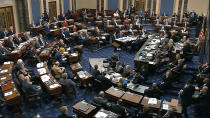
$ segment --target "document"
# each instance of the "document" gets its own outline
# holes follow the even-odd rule
[[[42,76],[41,77],[42,81],[45,82],[50,80],[50,77],[48,75],[44,75]]]
[[[51,90],[53,88],[55,88],[59,86],[59,84],[58,84],[52,84],[54,85],[50,85]]]
[[[11,91],[3,94],[5,95],[3,96],[7,96],[12,95],[13,92]]]
[[[103,112],[99,112],[94,116],[97,118],[105,118],[109,115]]]
[[[37,64],[37,68],[39,68],[43,67],[44,63],[42,62]]]
[[[149,98],[148,104],[157,104],[157,99],[155,98]]]
[[[163,104],[163,105],[162,109],[167,110],[169,110],[169,105],[167,104]]]

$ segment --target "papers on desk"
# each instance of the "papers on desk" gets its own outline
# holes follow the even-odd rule
[[[80,71],[76,74],[78,74],[79,78],[85,78],[86,76],[84,71]]]
[[[3,69],[3,71],[2,69],[0,73],[4,73],[8,72],[8,69]]]
[[[148,54],[145,56],[150,57],[152,57],[154,55],[150,53],[146,53]]]
[[[59,84],[54,84],[49,86],[51,87],[49,88],[53,89],[54,88],[59,87]]]
[[[97,118],[105,118],[109,115],[103,112],[99,112],[94,116]]]
[[[1,80],[5,80],[7,78],[5,77],[1,78],[0,79]]]
[[[4,62],[5,66],[7,64],[10,64],[10,61],[6,62]]]
[[[42,61],[41,63],[37,63],[37,68],[39,68],[43,67],[44,63]]]
[[[40,74],[41,75],[46,74],[46,69],[45,68],[42,68],[38,69],[38,71]]]
[[[4,95],[5,97],[13,94],[13,92],[12,91],[4,93]]]
[[[70,55],[74,56],[78,56],[78,53],[73,53]]]
[[[42,75],[44,76],[41,76],[42,81],[45,82],[49,81],[50,79],[51,78],[47,75]]]
[[[149,64],[154,65],[155,63],[156,62],[149,61]]]
[[[116,77],[121,77],[121,74],[117,73],[114,73],[113,76]]]
[[[153,105],[157,104],[157,99],[155,98],[149,98],[148,103],[149,104]]]
[[[163,104],[162,109],[167,110],[169,110],[169,105],[167,104]]]

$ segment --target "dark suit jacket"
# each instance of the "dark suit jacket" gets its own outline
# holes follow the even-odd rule
[[[125,117],[126,115],[125,109],[126,110],[123,106],[122,106],[114,104],[111,106],[111,111],[115,113],[120,115],[121,117]]]
[[[73,118],[73,117],[66,114],[62,114],[57,117],[59,118]]]
[[[139,73],[135,73],[137,74],[133,75],[134,80],[133,81],[134,84],[143,84],[141,83],[145,82],[145,78]]]
[[[7,44],[7,48],[8,46],[9,48],[14,49],[15,48],[15,44],[13,40],[8,40]]]
[[[0,38],[2,39],[3,38],[7,37],[7,32],[1,32]]]
[[[107,102],[109,102],[105,99],[100,97],[94,97],[93,102],[97,104],[102,106],[103,107],[107,107]]]
[[[192,101],[192,95],[194,94],[195,88],[195,87],[191,85],[189,86],[188,86],[184,88],[182,93],[180,94],[181,102],[182,105],[190,105]]]
[[[15,44],[19,45],[21,42],[18,38],[14,38],[13,40]]]
[[[28,83],[26,81],[20,80],[21,84],[22,88],[23,87],[27,94],[32,95],[33,94],[37,94],[38,92],[38,88],[37,90],[35,86]]]
[[[7,35],[9,36],[14,34],[14,31],[13,30],[9,30]]]
[[[95,69],[93,69],[92,72],[93,77],[97,79],[98,79],[99,74],[100,76],[100,71]]]

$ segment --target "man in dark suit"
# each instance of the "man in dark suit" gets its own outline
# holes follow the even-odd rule
[[[145,93],[144,93],[146,96],[159,99],[161,94],[162,93],[160,89],[158,88],[157,83],[153,83],[152,86],[152,88],[145,90]]]
[[[133,82],[131,83],[137,84],[141,84],[145,82],[145,78],[139,73],[136,72],[136,70],[133,70],[133,76],[131,81]]]
[[[13,50],[15,47],[16,49],[16,44],[14,43],[13,38],[12,36],[9,36],[7,43],[7,47]]]
[[[125,118],[127,116],[127,112],[126,108],[121,105],[122,104],[122,100],[120,99],[119,99],[116,104],[112,104],[111,107],[111,111],[115,113],[120,115],[120,118]]]
[[[92,74],[95,79],[97,79],[100,74],[100,71],[98,69],[98,65],[94,65],[94,69],[92,70]]]
[[[74,82],[70,79],[68,79],[68,74],[67,73],[63,73],[61,78],[59,80],[61,84],[65,86],[64,88],[66,89],[64,90],[71,93],[74,92],[76,96],[76,83]]]
[[[48,43],[44,40],[42,34],[39,34],[39,41],[38,39],[40,46],[44,48]]]
[[[7,29],[5,27],[4,31],[1,32],[0,40],[1,39],[2,39],[8,36],[7,33]]]
[[[10,36],[16,33],[14,31],[13,29],[13,26],[10,26],[9,30],[7,35]]]
[[[107,104],[108,102],[105,98],[104,100],[104,96],[105,96],[103,91],[101,91],[100,90],[99,95],[98,97],[94,97],[93,101],[91,102],[94,104],[100,105],[102,108],[107,108],[108,107]]]
[[[14,39],[13,40],[16,45],[19,45],[22,41],[22,39],[18,37],[18,36],[17,32],[14,36]]]
[[[50,28],[49,23],[45,23],[44,27],[44,31],[45,35],[49,37],[50,35]]]
[[[162,79],[162,81],[159,86],[160,86],[161,91],[162,90],[166,89],[171,86],[172,80],[172,74],[170,70],[168,70]]]
[[[20,74],[19,77],[20,82],[21,86],[22,87],[23,87],[27,94],[31,95],[36,94],[40,95],[41,93],[41,87],[39,86],[32,85],[32,83],[27,80],[29,79],[22,74]]]
[[[121,38],[124,37],[124,33],[123,35],[122,31],[120,31],[117,36],[117,38]]]
[[[197,113],[197,115],[201,115],[202,113],[206,113],[210,111],[208,111],[209,109],[209,98],[208,87],[207,86],[203,86],[203,87],[200,91],[199,95],[195,96],[194,98],[196,102],[195,108]]]
[[[0,43],[0,64],[6,61],[8,61],[12,60],[10,56],[10,52],[1,44],[3,43]]]
[[[188,118],[187,109],[187,107],[191,105],[192,101],[192,95],[194,94],[195,88],[196,87],[192,86],[192,82],[189,80],[188,80],[185,86],[182,90],[181,89],[179,94],[180,94],[182,109],[183,107],[183,112],[185,116],[185,118]]]

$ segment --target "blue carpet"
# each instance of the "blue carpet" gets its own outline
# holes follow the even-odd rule
[[[22,100],[22,112],[17,114],[16,113],[12,113],[6,106],[0,108],[0,114],[1,114],[6,118],[10,118],[15,116],[21,118],[29,118],[33,117],[38,114],[39,114],[44,118],[56,118],[60,113],[59,109],[60,105],[56,106],[53,104],[54,102],[53,100],[46,104],[43,100],[41,108],[37,107],[35,107],[28,109],[27,105],[24,102],[24,100]],[[68,106],[69,110],[68,112],[69,114],[73,114],[71,110],[71,107],[78,102],[82,100],[84,100],[90,103],[95,95],[96,97],[98,93],[97,93],[93,90],[90,88],[82,88],[77,86],[77,94],[76,99],[73,95],[68,97],[64,95],[62,95],[62,105],[64,105]],[[93,52],[86,48],[83,49],[84,54],[83,52],[80,62],[84,70],[90,72],[89,58],[101,58],[103,57],[108,58],[112,56],[114,48],[112,47],[108,47],[95,52]],[[175,87],[179,89],[176,89],[168,89],[167,92],[160,98],[163,100],[171,101],[172,98],[178,98],[177,94],[180,88],[181,89],[184,85],[187,79],[189,79],[193,76],[189,75],[184,75],[180,77],[181,83],[177,84],[178,83],[173,83],[174,88]],[[121,62],[125,64],[126,65],[131,65],[131,69],[133,69],[134,65],[134,57],[137,51],[130,53],[126,51],[122,50],[116,54],[120,57]],[[148,86],[151,87],[151,83],[153,83],[154,82],[159,83],[162,81],[161,76],[164,74],[150,73],[148,79],[148,83],[150,83]],[[195,112],[193,108],[193,104],[190,108],[189,106],[188,113],[190,118],[199,118],[194,116]],[[197,66],[198,57],[194,56],[191,63],[187,63],[192,66]],[[69,68],[69,64],[67,65],[66,66],[66,70],[69,76],[72,78],[75,76],[71,71]],[[27,65],[26,66],[26,67],[33,71],[37,76],[37,72],[35,67],[31,67]],[[132,114],[134,112],[133,108],[128,107],[128,111]],[[151,29],[154,27],[151,25],[147,26],[143,26],[147,29]],[[55,39],[48,39],[48,42],[50,42],[54,40]],[[202,118],[206,118],[204,117],[199,117]]]

